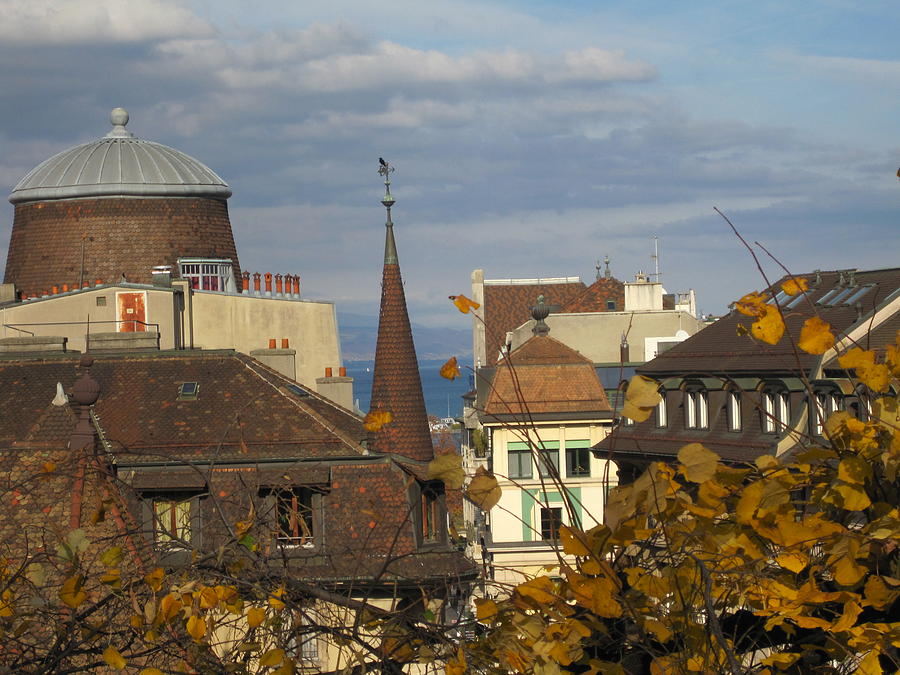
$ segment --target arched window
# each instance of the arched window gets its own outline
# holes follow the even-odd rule
[[[662,387],[659,391],[661,399],[656,408],[656,426],[659,428],[665,428],[668,424],[667,405],[666,390]]]
[[[708,429],[709,425],[708,404],[708,394],[704,387],[698,383],[689,383],[685,385],[684,394],[685,426],[690,429]]]
[[[726,409],[728,430],[732,432],[738,432],[742,430],[742,410],[741,391],[734,389],[730,389],[726,391]]]
[[[786,388],[780,383],[771,383],[765,385],[761,392],[761,426],[763,431],[767,433],[779,433],[788,427],[790,416],[790,395]]]
[[[827,386],[825,387],[816,387],[814,391],[812,403],[809,408],[810,433],[814,436],[820,436],[823,434],[824,424],[830,415],[841,408],[841,400],[839,390]]]

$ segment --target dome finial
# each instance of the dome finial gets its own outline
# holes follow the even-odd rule
[[[545,319],[549,316],[550,312],[549,306],[545,304],[545,299],[543,295],[538,295],[536,304],[532,309],[532,317],[535,321],[532,331],[535,336],[546,336],[550,331],[549,326],[545,323]]]
[[[134,135],[125,128],[129,120],[129,114],[124,108],[116,107],[110,113],[110,121],[114,128],[107,134],[107,137],[133,137]]]

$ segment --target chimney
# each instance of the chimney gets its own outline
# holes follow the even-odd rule
[[[339,367],[339,377],[333,377],[333,368],[325,367],[325,376],[316,379],[316,392],[348,410],[354,410],[353,386],[354,378],[346,377],[346,367]]]

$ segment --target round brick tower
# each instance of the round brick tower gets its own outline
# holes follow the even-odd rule
[[[226,202],[232,191],[222,179],[198,160],[167,146],[137,138],[125,128],[129,114],[118,107],[111,112],[112,130],[103,138],[65,151],[41,163],[20,181],[9,197],[16,209],[3,281],[15,284],[17,291],[29,295],[38,294],[53,286],[125,279],[133,283],[151,283],[153,266],[170,265],[177,276],[179,259],[198,261],[231,261],[235,279],[240,279],[240,269]]]

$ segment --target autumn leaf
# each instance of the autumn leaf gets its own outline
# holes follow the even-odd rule
[[[56,471],[57,465],[52,461],[46,461],[43,465],[44,472],[48,473],[52,473]]]
[[[259,663],[260,666],[273,666],[281,664],[284,659],[285,653],[283,649],[276,648],[268,651],[260,658]]]
[[[682,471],[687,480],[697,483],[702,483],[710,479],[715,475],[720,457],[699,443],[692,443],[682,447],[678,453],[678,459],[681,464]]]
[[[83,575],[78,574],[68,578],[63,584],[59,592],[60,599],[63,603],[72,608],[76,608],[86,600],[87,594],[83,589],[84,579]]]
[[[558,596],[555,585],[549,577],[545,576],[540,576],[517,585],[515,589],[516,593],[524,597],[534,600],[537,604],[542,606],[551,604],[558,599]]]
[[[198,642],[205,636],[207,629],[205,620],[201,617],[196,615],[192,615],[188,619],[186,624],[187,632],[194,640]]]
[[[807,319],[802,326],[798,346],[802,350],[811,354],[821,354],[834,346],[835,338],[828,323],[819,318],[814,316]]]
[[[165,675],[162,671],[156,668],[151,667],[149,668],[145,668],[140,671],[139,675]]]
[[[567,554],[584,557],[590,555],[591,552],[587,544],[587,535],[579,529],[569,527],[562,524],[559,528],[559,537],[563,548],[563,552]]]
[[[384,426],[393,420],[393,416],[390,411],[378,410],[372,410],[364,417],[364,428],[368,431],[373,432],[377,432]]]
[[[115,670],[124,670],[126,667],[126,661],[115,647],[109,645],[103,652],[103,659],[109,666]]]
[[[473,503],[484,511],[488,511],[499,502],[502,492],[497,480],[493,474],[489,472],[483,467],[479,466],[474,477],[473,477],[466,490],[466,497]]]
[[[286,606],[285,602],[281,598],[284,596],[285,590],[282,586],[271,593],[268,599],[269,606],[278,611],[283,610]]]
[[[464,295],[456,295],[454,296],[449,296],[460,312],[465,314],[470,312],[470,310],[477,310],[480,306],[480,304],[468,298]]]
[[[499,611],[498,607],[495,601],[490,599],[477,598],[474,600],[476,607],[476,620],[480,622],[488,622],[498,615]]]
[[[449,359],[440,369],[439,373],[441,377],[453,381],[461,375],[456,356]]]
[[[165,574],[163,568],[156,568],[144,577],[145,583],[155,592],[160,591]]]
[[[622,415],[637,422],[642,422],[649,418],[652,411],[662,399],[659,393],[659,384],[655,381],[642,375],[634,375],[631,379],[626,390],[625,401],[622,410]]]
[[[108,567],[117,567],[121,562],[123,558],[123,552],[120,546],[113,546],[108,549],[101,555],[100,559],[103,564]]]
[[[788,296],[794,296],[802,292],[806,292],[808,289],[808,279],[801,277],[793,277],[782,283],[781,288]]]
[[[864,350],[858,347],[853,347],[839,357],[838,361],[842,368],[854,370],[857,378],[873,391],[878,392],[886,392],[890,381],[891,373],[887,365],[875,363],[875,352],[870,350]]]
[[[466,657],[462,644],[457,648],[457,653],[455,657],[448,660],[445,665],[445,675],[464,675],[468,671]]]
[[[781,314],[777,308],[769,305],[762,305],[758,319],[751,326],[751,333],[754,338],[768,344],[774,345],[778,343],[783,335],[785,330],[785,325]]]
[[[734,304],[736,310],[745,315],[755,317],[762,315],[764,311],[765,304],[768,298],[767,294],[752,292],[743,297]]]
[[[448,488],[455,489],[461,488],[465,478],[465,474],[462,467],[462,460],[461,456],[455,453],[438,454],[428,465],[427,470],[427,476],[429,480],[441,480]]]
[[[255,628],[261,625],[265,618],[266,610],[262,607],[252,607],[247,610],[247,622],[250,628]]]

